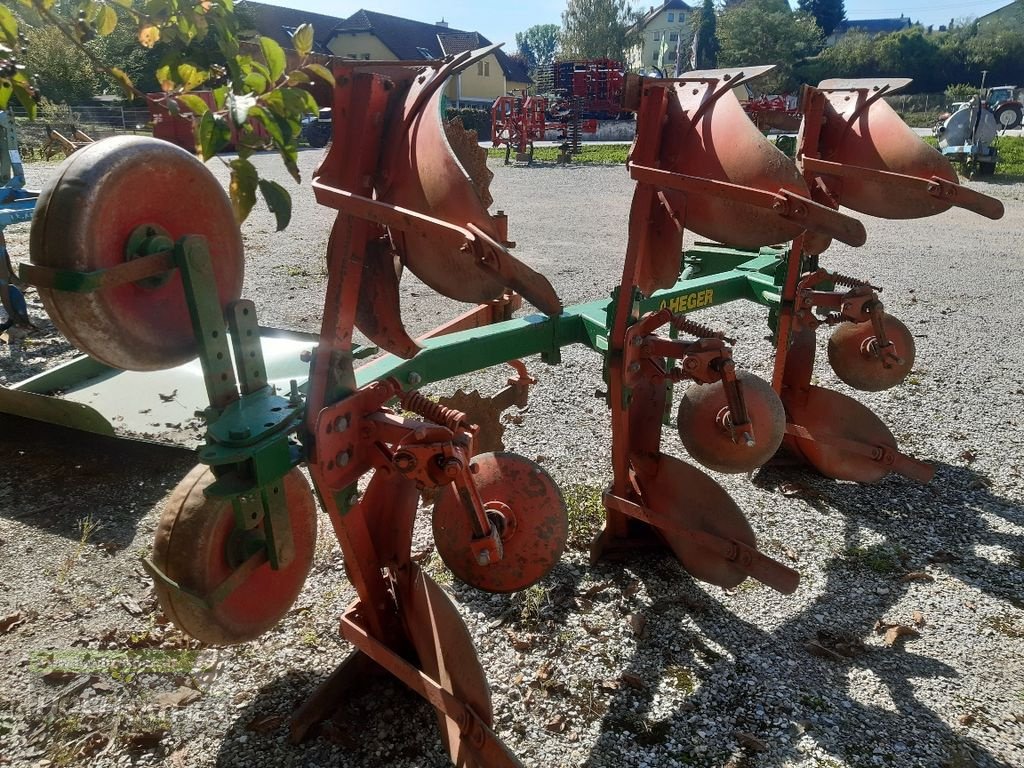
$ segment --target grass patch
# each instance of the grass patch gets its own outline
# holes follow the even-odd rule
[[[697,681],[691,669],[684,665],[668,665],[665,669],[665,676],[670,684],[677,690],[688,695],[693,693],[697,687]]]
[[[1003,135],[996,138],[993,143],[999,154],[999,158],[995,172],[995,177],[1014,177],[1024,180],[1024,137],[1008,136]],[[939,144],[934,136],[925,136],[921,138],[931,146],[937,148]]]
[[[1016,623],[1014,614],[1007,612],[995,616],[989,617],[982,622],[984,626],[992,629],[1003,636],[1013,639],[1020,639],[1024,638],[1024,629]]]
[[[1024,177],[1024,137],[1000,136],[993,143],[999,153],[999,161],[996,168],[996,175]]]
[[[603,489],[597,486],[580,484],[568,487],[562,491],[568,514],[568,545],[574,549],[587,551],[592,539],[600,529],[605,517],[605,512],[601,499]]]
[[[873,545],[868,547],[850,546],[844,552],[844,557],[850,562],[860,567],[868,569],[881,575],[891,575],[906,570],[903,566],[904,552],[898,548],[891,548],[884,545]]]
[[[100,524],[94,521],[91,514],[79,520],[80,536],[74,547],[58,568],[56,576],[57,585],[63,585],[68,579],[72,571],[86,549],[92,535],[100,528]]]
[[[624,164],[630,147],[628,143],[618,144],[584,145],[581,152],[572,156],[572,163],[578,165],[607,165]],[[535,162],[556,164],[559,153],[558,147],[536,147],[533,156]],[[488,156],[493,159],[504,160],[505,154],[505,147],[488,149]]]

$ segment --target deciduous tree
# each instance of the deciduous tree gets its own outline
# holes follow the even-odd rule
[[[639,22],[643,14],[631,6],[626,0],[568,0],[566,9],[562,15],[561,48],[565,55],[572,58],[598,58],[605,57],[623,61],[626,57],[626,52],[639,43],[640,34]]]
[[[758,64],[775,64],[776,68],[768,75],[752,83],[756,89],[766,92],[777,92],[795,89],[799,84],[794,80],[794,68],[798,62],[817,53],[822,44],[822,32],[812,17],[805,13],[782,10],[777,0],[749,0],[745,3],[723,11],[718,21],[718,36],[721,47],[719,66],[746,66]]]
[[[515,38],[519,53],[527,63],[531,78],[538,68],[546,66],[553,62],[558,51],[560,28],[554,24],[533,25],[523,32],[516,33]]]

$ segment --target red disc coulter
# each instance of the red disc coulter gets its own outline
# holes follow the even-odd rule
[[[505,215],[490,213],[489,171],[474,134],[441,119],[447,79],[494,52],[489,47],[434,62],[341,62],[335,68],[333,142],[312,183],[318,202],[338,211],[328,247],[322,326],[305,384],[280,393],[271,386],[252,302],[240,300],[242,242],[226,198],[201,163],[170,145],[138,138],[99,142],[71,156],[40,201],[32,231],[32,277],[59,327],[79,346],[113,366],[145,369],[169,366],[199,354],[210,404],[200,466],[176,488],[160,522],[149,570],[164,610],[183,630],[210,644],[243,642],[268,630],[289,610],[308,573],[317,536],[314,497],[297,465],[305,463],[341,548],[357,598],[342,616],[341,631],[355,652],[293,718],[292,736],[300,739],[368,667],[384,668],[431,704],[453,763],[491,768],[520,765],[494,732],[486,675],[457,608],[412,557],[413,527],[422,497],[432,498],[435,548],[451,571],[469,586],[497,593],[523,589],[548,576],[565,550],[568,510],[555,482],[537,463],[501,449],[499,413],[512,404],[524,406],[531,379],[520,359],[536,354],[555,364],[562,346],[585,343],[602,357],[610,413],[612,477],[603,495],[606,523],[592,546],[593,556],[651,546],[667,549],[694,578],[731,589],[750,576],[786,594],[798,588],[799,574],[758,550],[754,528],[728,493],[706,471],[662,451],[662,432],[678,384],[682,389],[675,425],[692,460],[718,472],[752,472],[784,445],[820,472],[845,481],[876,482],[892,471],[925,481],[932,468],[901,453],[887,426],[853,397],[811,384],[818,327],[832,328],[828,358],[841,381],[872,392],[899,384],[914,365],[914,339],[905,326],[886,312],[876,285],[821,267],[820,258],[832,239],[860,246],[866,230],[838,207],[898,218],[931,215],[956,204],[997,219],[1000,203],[960,186],[948,165],[914,136],[880,98],[903,81],[828,81],[804,91],[796,165],[768,143],[744,115],[733,90],[768,67],[691,72],[674,81],[626,77],[622,108],[637,113],[637,134],[627,167],[635,185],[622,276],[611,300],[564,308],[547,279],[511,255]],[[731,339],[684,313],[738,298],[775,306],[776,359],[771,384],[738,368]],[[444,296],[480,305],[422,338],[411,339],[401,320],[399,282],[406,268]],[[494,399],[464,392],[440,403],[416,391],[423,385],[508,362],[516,373]],[[681,247],[686,229],[721,242],[728,268],[680,279]],[[356,367],[355,328],[392,354]],[[544,313],[515,319],[521,296]],[[785,240],[790,250],[749,250]]]

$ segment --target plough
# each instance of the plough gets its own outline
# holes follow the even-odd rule
[[[328,276],[321,330],[304,382],[277,389],[269,384],[254,304],[240,298],[243,247],[227,198],[200,161],[171,145],[140,138],[112,139],[84,148],[68,159],[42,197],[32,228],[32,263],[21,270],[67,338],[108,366],[138,371],[168,368],[198,355],[209,400],[199,466],[179,484],[161,517],[152,556],[145,560],[165,612],[185,631],[206,643],[227,644],[250,640],[277,623],[294,602],[312,562],[317,525],[313,492],[298,468],[303,463],[345,556],[346,572],[359,597],[341,616],[340,633],[356,650],[292,720],[292,737],[299,740],[336,705],[338,695],[374,666],[394,675],[435,707],[445,747],[456,765],[513,766],[520,763],[495,733],[487,680],[466,627],[448,596],[411,557],[412,530],[422,490],[432,490],[434,545],[453,574],[473,587],[493,592],[519,591],[545,577],[558,562],[568,537],[566,507],[556,483],[537,463],[510,452],[481,450],[487,419],[426,398],[418,389],[453,376],[512,361],[516,372],[501,402],[522,401],[531,380],[519,360],[533,355],[557,365],[562,347],[579,343],[594,351],[603,366],[611,421],[612,475],[603,497],[607,518],[591,549],[594,558],[623,555],[636,548],[667,547],[694,577],[729,589],[750,576],[786,594],[798,588],[798,573],[761,552],[744,514],[724,489],[700,468],[661,451],[663,419],[675,385],[684,385],[675,424],[693,460],[721,472],[751,472],[784,447],[829,477],[873,483],[891,471],[927,481],[932,469],[901,452],[886,426],[857,400],[811,383],[817,328],[834,327],[828,358],[839,376],[856,389],[878,390],[898,384],[914,364],[913,339],[904,326],[885,312],[874,285],[822,268],[818,258],[833,239],[858,247],[867,240],[864,227],[838,207],[901,219],[936,214],[956,205],[998,219],[1001,204],[959,185],[948,163],[916,137],[879,98],[907,81],[828,81],[804,91],[796,165],[768,143],[745,115],[731,90],[770,67],[692,72],[672,81],[629,77],[622,107],[637,113],[637,136],[627,166],[635,187],[622,278],[611,297],[565,308],[548,280],[511,254],[505,215],[491,215],[485,153],[460,127],[442,122],[444,80],[492,51],[488,48],[429,63],[344,62],[335,67],[333,143],[312,181],[317,202],[337,212],[327,254]],[[691,317],[699,310],[740,299],[767,306],[777,348],[771,383],[738,369],[729,338]],[[429,338],[412,339],[402,323],[398,286],[404,268],[445,296],[480,307]],[[533,305],[537,312],[490,323],[512,291]],[[360,364],[356,328],[389,355]],[[681,254],[685,229],[712,240]]]

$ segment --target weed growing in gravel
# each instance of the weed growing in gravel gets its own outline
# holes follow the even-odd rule
[[[880,544],[865,547],[855,546],[848,547],[844,553],[845,558],[853,564],[863,567],[882,575],[889,575],[897,573],[903,570],[903,561],[905,557],[905,551],[900,547],[891,548]]]
[[[988,617],[982,622],[984,626],[992,629],[1002,635],[1009,638],[1018,639],[1024,638],[1024,627],[1019,626],[1016,622],[1014,613],[1005,612],[994,616]]]
[[[697,687],[696,679],[691,669],[685,666],[679,665],[668,665],[665,669],[665,676],[670,685],[680,692],[688,695],[693,693]]]
[[[450,571],[444,563],[438,552],[436,550],[431,553],[429,558],[424,565],[423,569],[434,581],[440,585],[451,585],[452,581],[452,575]]]
[[[92,535],[100,528],[100,524],[93,520],[91,514],[79,520],[80,536],[74,547],[58,568],[56,577],[57,585],[65,584],[75,566],[84,552]]]
[[[549,601],[549,589],[541,584],[535,584],[524,590],[515,594],[514,599],[520,603],[520,620],[526,624],[533,625],[539,622],[541,613]]]
[[[604,519],[604,509],[601,501],[602,489],[594,485],[577,484],[563,489],[563,498],[567,508],[569,528],[568,533],[568,546],[578,550],[588,550],[592,539],[599,529]]]

